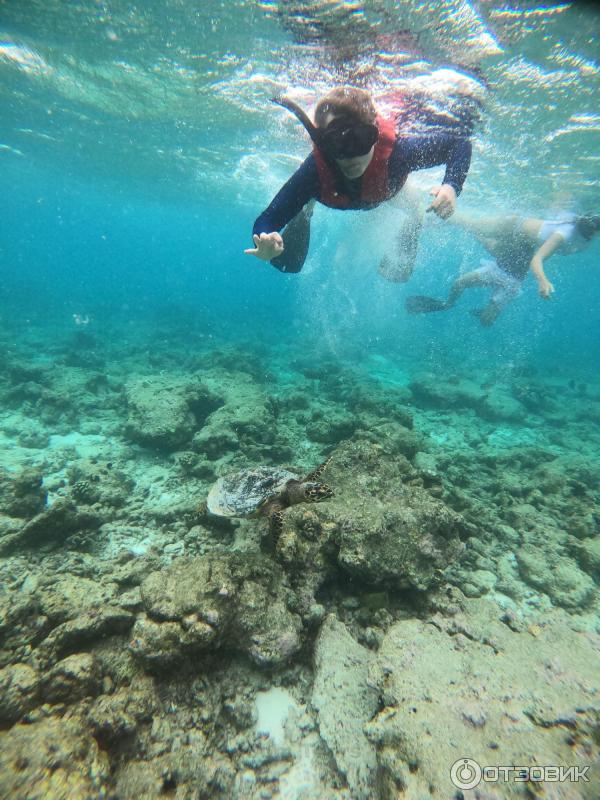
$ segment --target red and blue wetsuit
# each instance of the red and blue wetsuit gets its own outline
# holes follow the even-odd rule
[[[471,155],[471,141],[464,136],[436,132],[429,135],[408,135],[396,134],[394,122],[378,116],[377,121],[380,132],[372,160],[363,176],[355,180],[343,179],[330,168],[321,154],[315,149],[280,190],[265,211],[255,220],[253,234],[268,233],[281,230],[313,199],[328,206],[342,210],[357,209],[371,209],[394,196],[403,186],[410,172],[445,164],[446,170],[443,183],[451,185],[459,195],[469,170]]]

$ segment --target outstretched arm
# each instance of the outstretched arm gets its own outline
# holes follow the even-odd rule
[[[547,278],[544,271],[544,259],[549,258],[563,244],[565,240],[561,233],[555,231],[542,245],[533,256],[530,265],[532,271],[538,283],[539,291],[540,296],[544,299],[549,299],[551,295],[555,290],[553,285]]]
[[[442,164],[447,165],[443,184],[430,190],[434,198],[428,209],[444,219],[448,218],[456,209],[456,198],[460,194],[470,166],[472,148],[470,140],[464,137],[458,137],[447,134],[437,134],[429,137],[421,136],[399,137],[390,164],[392,170],[409,172],[414,170],[423,169]]]
[[[251,254],[264,261],[269,261],[282,254],[284,248],[283,240],[279,232],[294,218],[311,199],[318,197],[319,189],[318,175],[315,161],[312,154],[283,186],[267,208],[256,220],[253,227],[253,240],[255,247],[244,250],[245,254]]]

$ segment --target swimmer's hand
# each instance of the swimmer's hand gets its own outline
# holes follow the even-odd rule
[[[539,278],[538,281],[539,295],[544,299],[550,299],[555,290],[553,284],[545,278]]]
[[[284,249],[283,239],[277,231],[270,233],[262,233],[259,235],[253,235],[253,240],[256,248],[245,249],[244,253],[253,255],[264,261],[270,261],[274,258],[282,254]]]
[[[446,219],[452,215],[456,208],[456,192],[452,186],[448,184],[443,184],[442,186],[434,187],[429,194],[435,198],[426,210],[428,212],[432,211],[442,219]]]

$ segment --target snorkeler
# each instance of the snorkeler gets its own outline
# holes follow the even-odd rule
[[[530,268],[537,280],[539,293],[543,299],[549,299],[555,290],[544,271],[544,261],[556,253],[565,255],[580,252],[588,247],[594,237],[600,230],[600,215],[575,217],[569,216],[555,220],[544,220],[537,218],[525,218],[514,215],[490,217],[475,217],[464,214],[456,214],[453,221],[469,230],[489,253],[493,260],[483,261],[481,267],[462,275],[454,280],[446,301],[426,296],[409,296],[405,303],[408,313],[421,313],[447,310],[453,307],[465,289],[476,287],[491,287],[493,291],[489,302],[484,308],[473,311],[484,327],[492,325],[506,305],[520,294],[522,283]]]
[[[443,184],[431,190],[433,200],[428,208],[444,220],[452,215],[470,165],[471,145],[468,136],[435,132],[425,135],[409,135],[398,132],[396,120],[379,115],[369,92],[353,87],[336,87],[318,101],[315,111],[315,125],[301,108],[288,98],[279,98],[274,101],[291,111],[304,126],[313,142],[313,151],[277,194],[268,207],[255,221],[253,231],[254,247],[244,251],[270,263],[282,272],[299,272],[305,263],[310,241],[310,221],[316,201],[339,210],[371,209],[392,198],[402,189],[410,172],[442,164],[447,165]],[[415,213],[403,227],[399,239],[399,257],[405,257],[402,267],[395,275],[383,261],[379,272],[393,281],[407,281],[412,271],[421,219]]]

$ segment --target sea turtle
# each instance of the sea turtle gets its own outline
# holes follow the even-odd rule
[[[265,466],[244,469],[219,478],[209,491],[206,501],[206,510],[215,516],[240,517],[265,516],[269,519],[271,530],[276,537],[281,532],[283,523],[283,509],[302,502],[320,502],[333,496],[333,490],[326,484],[320,483],[318,479],[329,463],[329,459],[305,476],[282,468]]]

